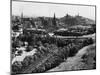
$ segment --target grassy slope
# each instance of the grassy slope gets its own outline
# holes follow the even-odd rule
[[[79,51],[74,57],[69,57],[66,61],[62,63],[57,67],[50,70],[47,72],[54,71],[58,71],[71,70],[79,70],[88,69],[92,69],[96,66],[94,65],[95,61],[94,59],[95,57],[95,44],[94,44],[87,46],[83,48],[80,50]]]

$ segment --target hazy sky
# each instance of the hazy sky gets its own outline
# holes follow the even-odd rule
[[[78,14],[78,12],[80,16],[82,16],[95,20],[95,7],[93,6],[86,6],[72,5],[55,4],[42,3],[28,2],[23,2],[13,1],[12,4],[12,14],[15,15],[21,15],[22,11],[23,13],[23,15],[26,16],[34,16],[32,17],[37,16],[44,16],[53,17],[54,13],[56,14],[56,17],[62,17],[66,15],[67,13],[74,16]]]

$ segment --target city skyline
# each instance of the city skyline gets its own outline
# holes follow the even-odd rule
[[[61,18],[59,17],[63,17],[67,14],[72,15],[70,16],[75,16],[79,14],[81,16],[91,19],[95,20],[95,7],[93,6],[85,6],[73,5],[69,5],[65,4],[67,5],[57,4],[42,3],[32,2],[33,3],[29,2],[24,2],[12,1],[12,15],[18,15],[19,16],[23,13],[24,16],[35,17],[43,16],[48,17],[53,17],[54,13],[56,14],[56,17]]]

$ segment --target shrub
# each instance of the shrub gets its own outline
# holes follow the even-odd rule
[[[15,61],[12,65],[12,72],[16,72],[16,73],[20,71],[22,67],[22,66],[21,62],[16,61],[16,63]]]
[[[32,58],[30,56],[26,56],[23,61],[22,64],[25,68],[26,67],[29,65],[30,65],[31,62],[30,61]]]

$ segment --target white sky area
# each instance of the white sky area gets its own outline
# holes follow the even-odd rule
[[[66,15],[67,13],[73,16],[77,15],[79,12],[80,17],[81,16],[95,20],[95,7],[93,6],[84,6],[80,5],[82,6],[78,5],[69,5],[65,4],[67,5],[59,4],[55,4],[43,3],[29,2],[12,1],[12,14],[15,15],[21,15],[22,11],[23,13],[23,15],[26,16],[35,17],[40,16],[53,17],[55,12],[57,18],[58,17],[62,17]]]

